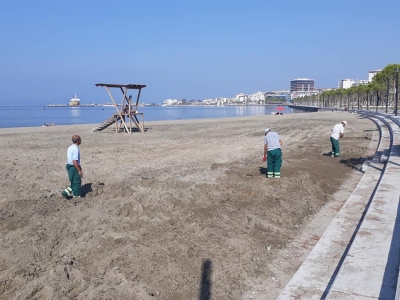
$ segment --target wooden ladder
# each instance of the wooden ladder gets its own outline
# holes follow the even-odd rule
[[[118,115],[116,119],[114,116],[113,116],[111,117],[105,121],[98,127],[93,129],[93,132],[105,130],[104,129],[115,123],[116,120],[118,121],[120,118]]]

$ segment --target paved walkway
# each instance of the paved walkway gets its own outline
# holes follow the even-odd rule
[[[387,114],[363,111],[359,111],[361,117],[367,117],[374,121],[380,130],[379,136],[374,136],[371,142],[377,145],[375,154],[371,155],[372,159],[366,161],[362,168],[365,172],[361,180],[343,207],[332,222],[309,255],[282,292],[278,299],[400,299],[400,290],[397,286],[400,256],[400,210],[399,206],[400,184],[400,118]]]

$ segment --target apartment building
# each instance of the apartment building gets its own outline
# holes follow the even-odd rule
[[[347,89],[351,87],[352,87],[355,82],[353,79],[343,79],[338,82],[338,88],[341,89]]]
[[[295,79],[290,82],[290,91],[291,93],[296,92],[311,92],[315,90],[315,80],[307,78],[299,78]]]

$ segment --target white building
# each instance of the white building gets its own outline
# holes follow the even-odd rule
[[[163,105],[165,106],[177,104],[178,100],[174,99],[167,99],[163,101]]]
[[[239,102],[246,102],[248,98],[248,95],[241,93],[236,96],[236,100]]]
[[[377,70],[373,70],[368,72],[368,82],[372,82],[373,77],[379,72],[383,70],[379,69]]]
[[[303,91],[291,92],[290,95],[291,93],[291,98],[293,99],[300,98],[308,96],[318,95],[319,93],[318,89],[313,91]]]
[[[352,86],[366,85],[370,82],[367,80],[358,80],[358,81],[353,83]]]
[[[268,91],[267,94],[287,94],[291,91],[287,90],[270,90],[272,91]]]
[[[351,87],[352,87],[355,82],[353,79],[343,79],[338,82],[338,88],[341,89],[347,89]]]
[[[265,93],[261,92],[256,92],[256,93],[249,95],[248,98],[250,101],[255,102],[265,101],[266,97],[265,98]]]

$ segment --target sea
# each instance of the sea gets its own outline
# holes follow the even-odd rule
[[[115,107],[94,106],[92,107],[60,107],[26,106],[0,106],[0,128],[25,127],[43,126],[45,124],[62,125],[85,124],[100,124],[104,121],[112,116],[116,111]],[[140,106],[138,111],[144,113],[144,121],[177,120],[194,119],[223,118],[262,115],[269,115],[273,112],[278,112],[278,106],[264,105],[253,105],[249,106]],[[301,113],[301,111],[290,108],[287,106],[280,106],[282,114]]]

